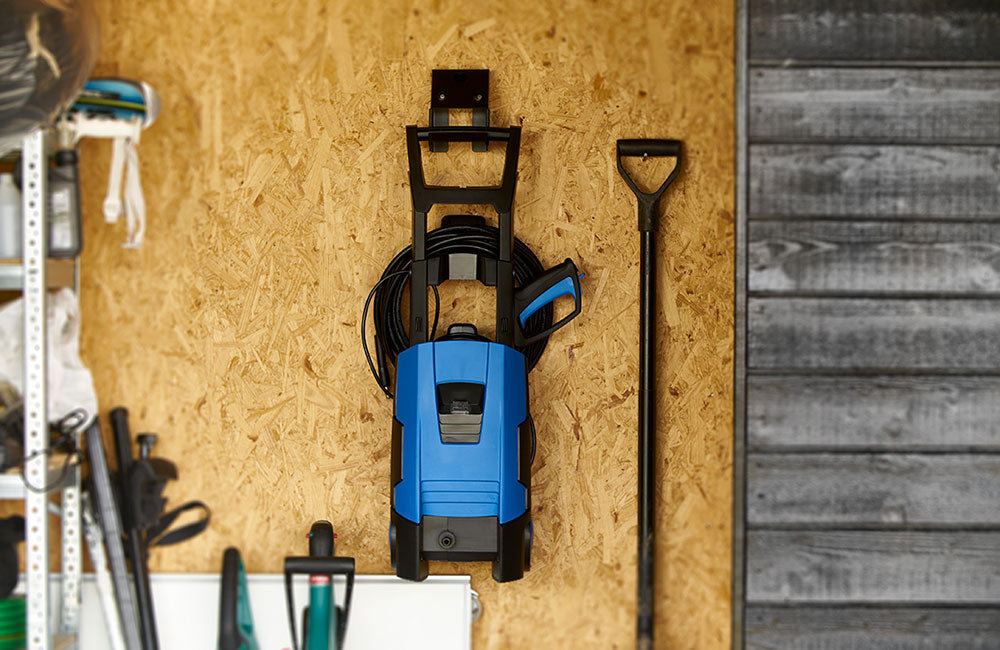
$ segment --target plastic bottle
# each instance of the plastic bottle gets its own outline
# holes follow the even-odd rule
[[[76,257],[81,251],[81,232],[77,160],[78,156],[75,149],[61,149],[55,155],[56,166],[49,168],[48,180],[49,210],[49,257]]]
[[[0,174],[0,259],[17,259],[21,257],[22,243],[22,219],[21,196],[15,184],[11,173]]]

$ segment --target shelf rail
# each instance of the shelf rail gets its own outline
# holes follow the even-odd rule
[[[44,131],[38,128],[24,139],[22,151],[23,246],[24,394],[25,476],[32,485],[43,486],[48,484],[48,460],[44,450],[48,448],[46,314],[46,244],[47,240],[46,207],[47,162]],[[31,650],[51,650],[51,641],[48,625],[49,615],[48,546],[48,494],[25,490],[27,604],[27,647]]]

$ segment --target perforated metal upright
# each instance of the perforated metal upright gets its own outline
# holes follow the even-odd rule
[[[47,456],[42,451],[48,447],[46,316],[46,168],[45,135],[42,130],[36,130],[24,139],[22,151],[23,243],[24,389],[25,477],[33,486],[48,485]],[[51,643],[48,627],[49,613],[48,550],[48,494],[25,490],[27,610],[27,645],[30,650],[49,650]]]
[[[80,467],[73,466],[61,493],[61,598],[60,635],[76,635],[79,629],[80,617],[80,582],[82,567]],[[76,447],[81,446],[78,433],[75,441]]]
[[[47,260],[47,156],[45,130],[38,129],[24,139],[22,149],[23,246],[24,390],[25,476],[31,486],[49,486],[47,449],[49,445],[47,402],[46,264]],[[26,531],[27,647],[31,650],[48,650],[52,647],[49,600],[49,543],[48,526],[49,494],[24,489]],[[81,554],[80,539],[80,470],[74,466],[62,486],[62,533],[61,537],[62,569],[60,634],[76,635],[79,626]]]

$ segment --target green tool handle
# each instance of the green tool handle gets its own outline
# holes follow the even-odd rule
[[[344,557],[317,557],[286,557],[284,571],[290,630],[292,638],[292,648],[298,650],[296,629],[294,620],[295,610],[292,585],[292,576],[296,574],[308,574],[311,579],[316,576],[329,578],[334,575],[346,575],[346,587],[343,611],[343,620],[329,616],[337,625],[336,633],[333,638],[337,644],[335,647],[342,648],[349,615],[354,584],[355,568],[354,558]],[[332,586],[328,586],[328,597],[331,604],[327,611],[332,607]],[[312,583],[309,593],[312,597]],[[303,648],[312,648],[304,644]],[[304,636],[309,637],[307,632]]]
[[[336,631],[334,624],[336,617],[332,604],[332,587],[330,575],[317,574],[310,576],[309,602],[307,627],[304,631],[306,650],[329,650],[338,648]]]

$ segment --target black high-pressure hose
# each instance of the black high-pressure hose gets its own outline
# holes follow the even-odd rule
[[[402,314],[402,301],[407,292],[412,256],[411,247],[407,246],[393,258],[372,290],[365,305],[362,323],[362,341],[372,374],[387,397],[393,397],[387,364],[395,364],[397,356],[410,345]],[[426,238],[427,258],[445,257],[451,254],[474,254],[490,259],[497,259],[499,252],[499,233],[496,227],[485,225],[461,224],[443,226],[429,232]],[[536,255],[519,239],[515,238],[512,257],[514,280],[517,287],[525,286],[545,272]],[[524,330],[528,336],[549,328],[553,321],[553,307],[547,304],[526,320]],[[547,337],[517,349],[525,355],[528,371],[538,362],[546,346]],[[376,363],[372,362],[365,337],[365,325],[370,305],[374,311]],[[438,318],[436,308],[431,335],[433,340]]]

